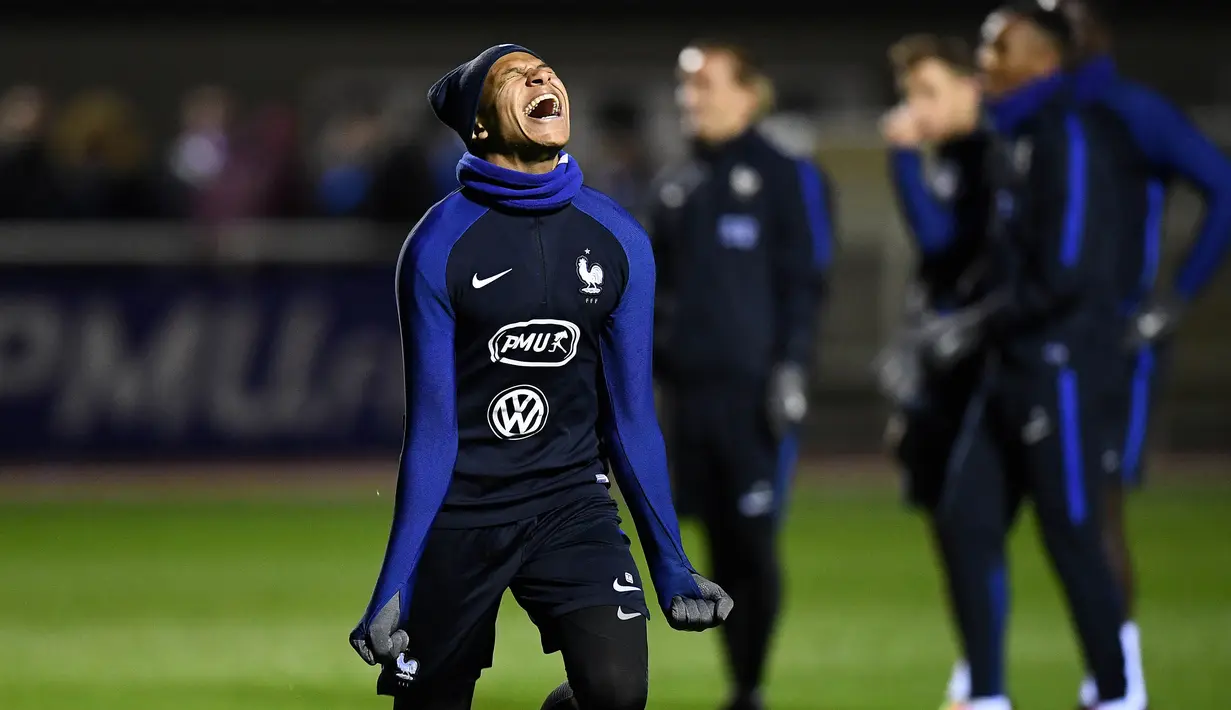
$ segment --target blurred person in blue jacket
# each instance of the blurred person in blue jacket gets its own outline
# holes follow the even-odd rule
[[[325,216],[359,218],[368,208],[375,177],[374,170],[381,139],[379,118],[375,113],[359,107],[350,107],[327,119],[319,138],[318,153],[320,168],[315,188],[316,209]]]
[[[1121,631],[1130,694],[1147,699],[1137,624],[1133,621],[1135,590],[1132,562],[1124,522],[1124,490],[1141,485],[1151,408],[1170,339],[1188,306],[1201,294],[1225,259],[1231,239],[1231,162],[1175,105],[1149,88],[1120,76],[1111,53],[1111,32],[1091,2],[1084,0],[1064,0],[1062,8],[1075,25],[1080,54],[1072,75],[1079,98],[1102,105],[1121,118],[1148,161],[1151,178],[1139,200],[1146,205],[1147,221],[1135,248],[1130,250],[1123,279],[1125,312],[1132,315],[1128,337],[1130,362],[1122,388],[1124,420],[1120,429],[1123,445],[1111,482],[1104,519],[1105,542],[1124,597],[1127,619]],[[1178,269],[1166,285],[1159,283],[1166,190],[1176,182],[1186,183],[1198,191],[1206,203],[1204,217]],[[1092,707],[1099,701],[1093,679],[1085,678],[1080,693],[1083,706]]]

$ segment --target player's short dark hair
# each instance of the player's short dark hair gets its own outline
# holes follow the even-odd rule
[[[759,97],[760,106],[758,112],[759,118],[773,111],[775,100],[775,90],[773,84],[755,55],[744,46],[734,42],[716,39],[698,39],[689,43],[686,48],[696,49],[706,54],[725,54],[732,60],[735,80],[742,86],[749,87],[755,90]]]
[[[907,35],[892,45],[888,51],[888,57],[896,76],[906,75],[924,61],[938,61],[959,75],[970,76],[976,72],[974,56],[969,44],[961,38],[924,33]]]

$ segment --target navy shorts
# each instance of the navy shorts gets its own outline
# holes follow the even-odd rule
[[[1124,382],[1120,384],[1117,411],[1111,423],[1113,442],[1119,447],[1118,464],[1113,473],[1119,482],[1128,487],[1138,487],[1144,482],[1146,449],[1149,441],[1149,427],[1155,399],[1158,392],[1159,373],[1162,368],[1165,351],[1155,346],[1144,346],[1133,355]]]
[[[453,683],[472,683],[492,664],[498,608],[507,589],[539,628],[544,653],[559,651],[553,622],[571,611],[598,606],[618,607],[620,615],[649,615],[641,580],[630,551],[630,540],[621,530],[617,506],[604,487],[596,486],[592,493],[532,518],[499,526],[459,529],[433,528],[418,566],[405,628],[409,637],[409,647],[396,664],[383,668],[377,686],[378,694],[412,699],[423,690]]]

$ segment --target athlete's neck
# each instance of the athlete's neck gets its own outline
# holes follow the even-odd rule
[[[557,167],[559,159],[559,150],[554,150],[549,156],[545,155],[526,157],[513,154],[500,154],[492,153],[482,156],[484,160],[502,168],[530,174],[544,174],[552,171]]]

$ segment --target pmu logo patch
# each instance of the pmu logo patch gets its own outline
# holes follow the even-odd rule
[[[512,441],[529,438],[543,430],[549,415],[549,403],[543,392],[532,385],[517,385],[500,392],[491,402],[488,409],[488,420],[490,428],[499,439]]]
[[[502,326],[489,340],[488,347],[491,362],[521,367],[561,367],[572,360],[577,352],[580,330],[578,326],[568,321],[552,319],[534,319]]]

